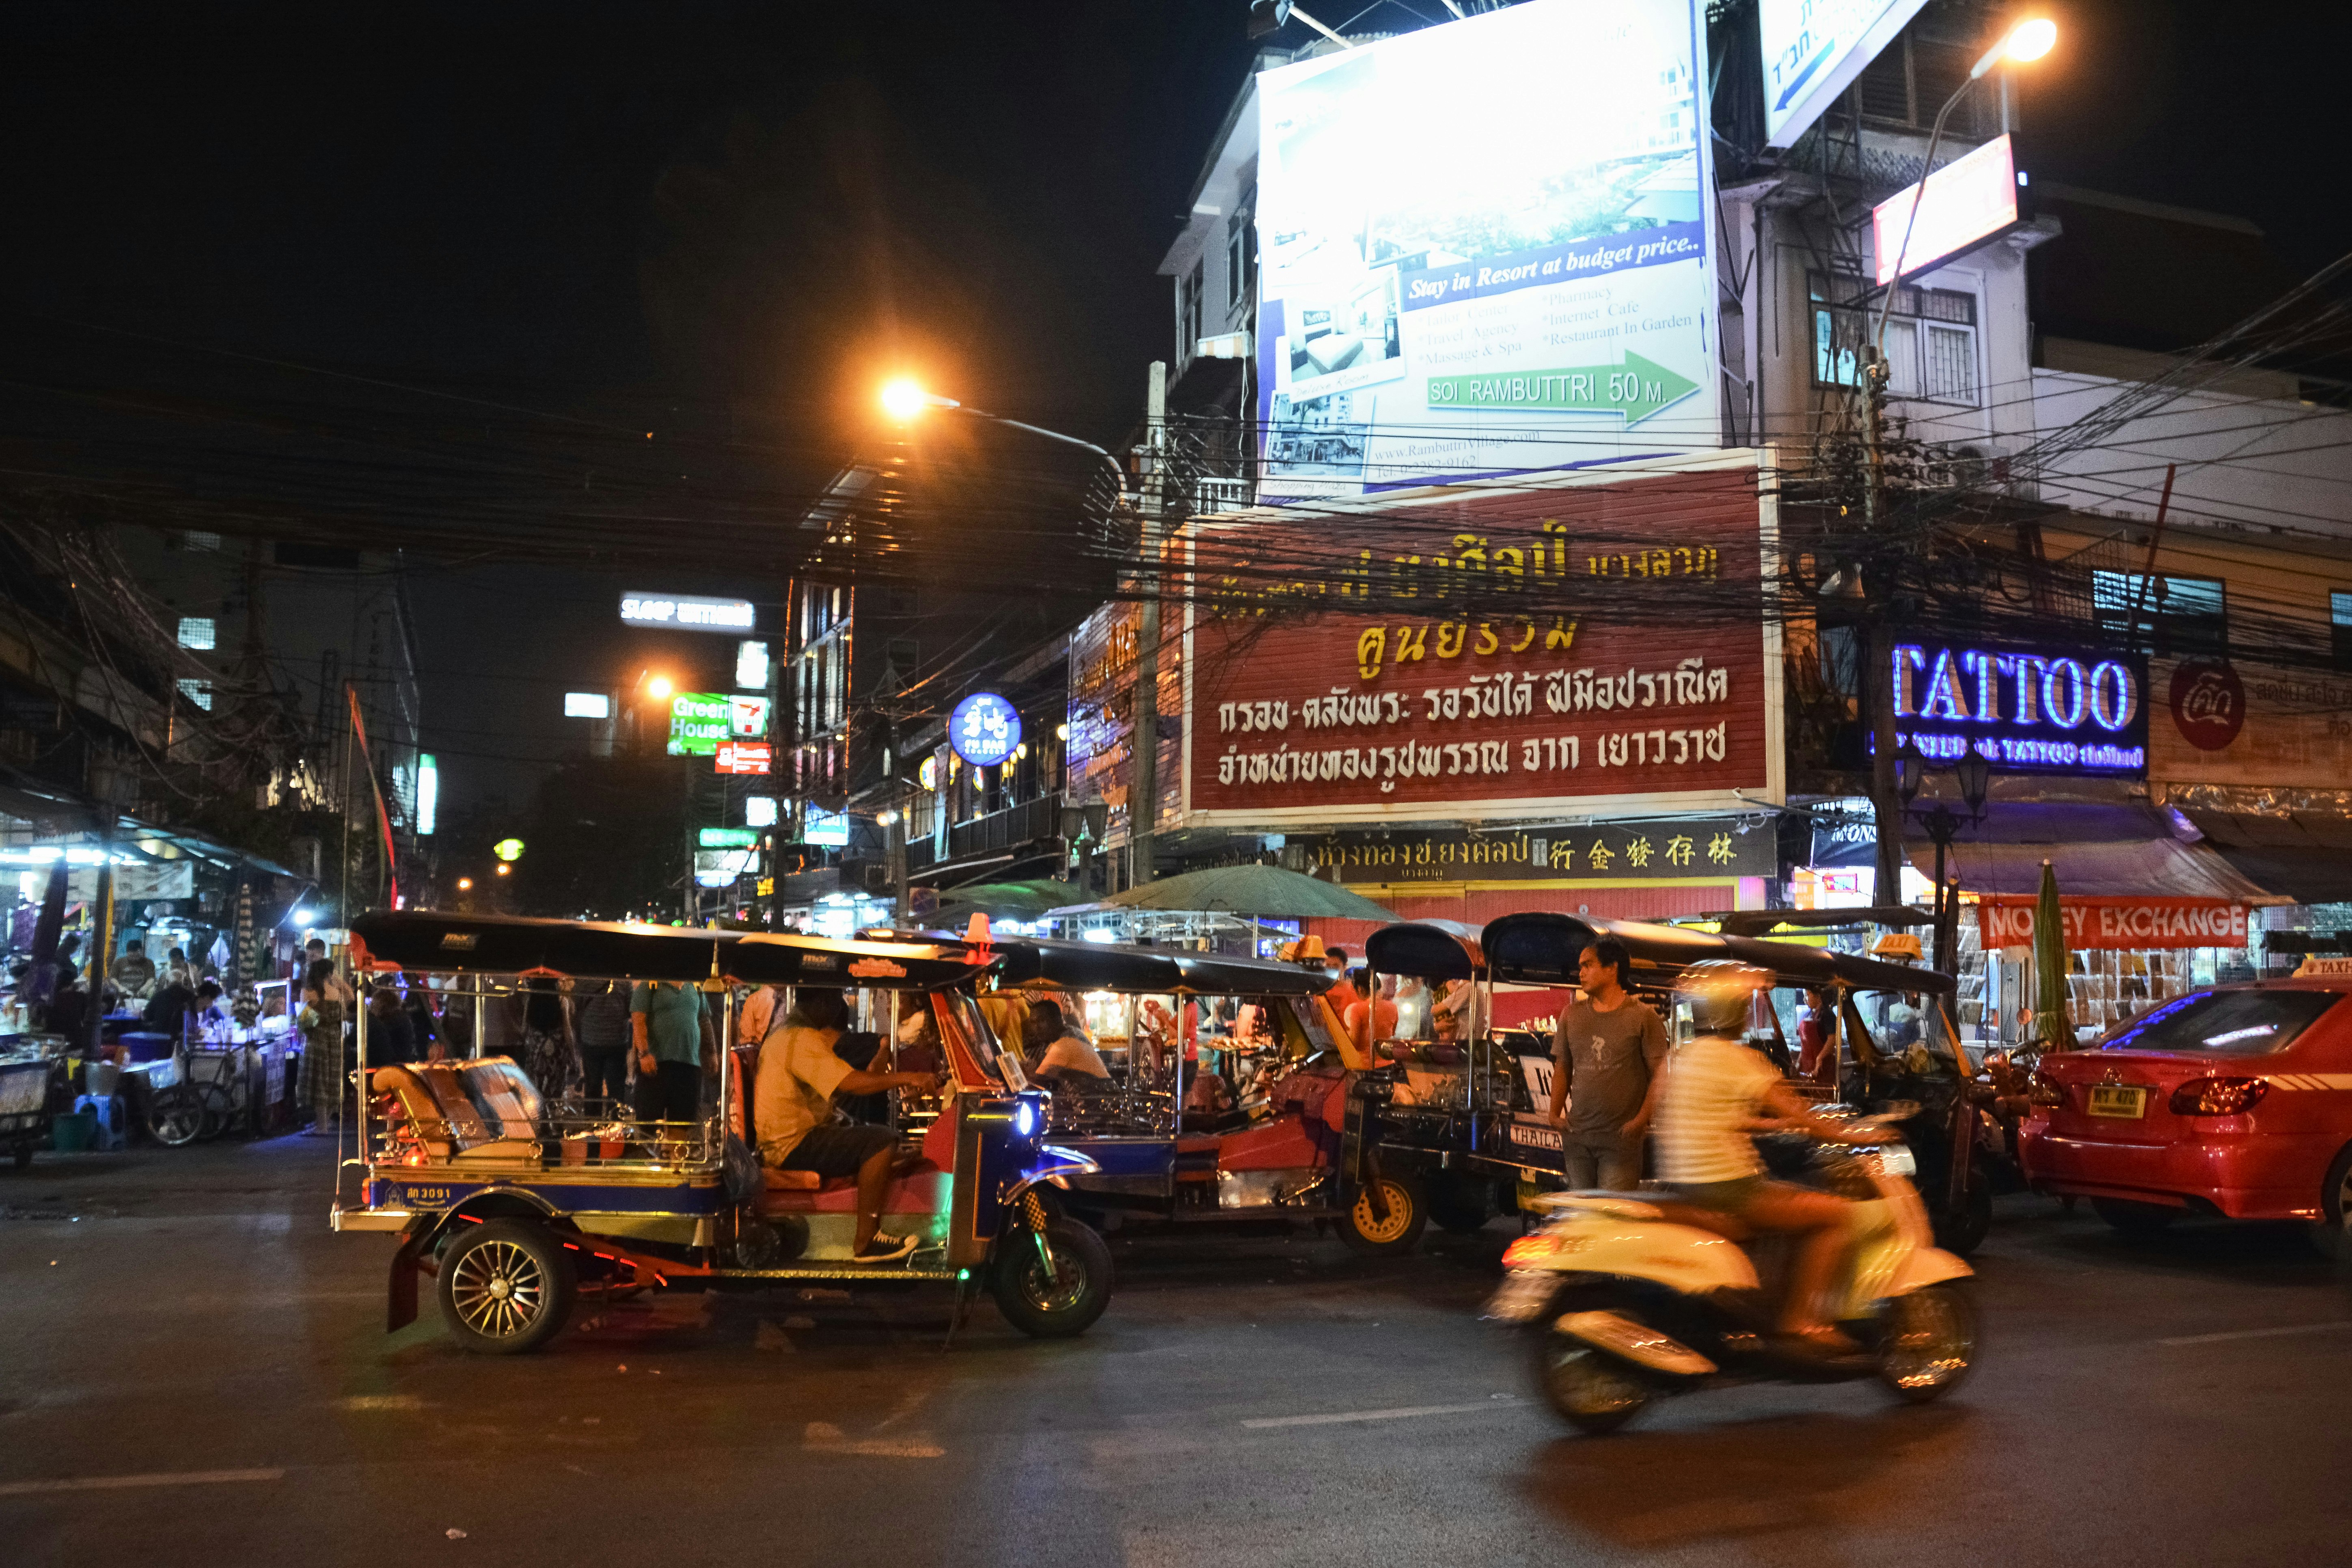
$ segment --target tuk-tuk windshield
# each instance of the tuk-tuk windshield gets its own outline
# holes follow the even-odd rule
[[[944,1008],[952,1016],[966,1038],[971,1042],[972,1053],[981,1068],[991,1074],[1002,1074],[998,1063],[999,1044],[972,992],[959,988],[932,994],[933,1005]]]

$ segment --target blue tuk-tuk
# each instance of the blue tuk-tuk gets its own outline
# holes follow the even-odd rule
[[[373,984],[422,976],[470,1014],[472,1037],[442,1060],[365,1065],[356,1073],[342,1121],[333,1228],[395,1233],[386,1329],[414,1321],[420,1275],[434,1278],[446,1332],[466,1350],[496,1353],[530,1350],[557,1333],[577,1300],[681,1284],[719,1289],[820,1283],[835,1288],[933,1281],[953,1286],[958,1322],[972,1290],[984,1285],[1013,1325],[1034,1336],[1073,1336],[1101,1314],[1113,1287],[1109,1253],[1093,1229],[1047,1209],[1037,1184],[1092,1170],[1087,1158],[1044,1143],[1047,1098],[1006,1068],[973,992],[992,959],[941,945],[408,911],[364,915],[352,923],[353,968]],[[646,1123],[611,1108],[547,1100],[515,1060],[488,1051],[489,1011],[529,983],[665,983],[702,988],[730,1041],[737,987],[816,985],[862,993],[894,1021],[901,998],[919,998],[936,1029],[944,1082],[933,1102],[893,1096],[902,1154],[883,1206],[883,1226],[919,1243],[910,1258],[879,1265],[852,1257],[856,1182],[761,1168],[746,1142],[755,1053],[722,1047],[708,1066],[704,1114],[698,1121]],[[359,1012],[360,1061],[370,1064],[366,1008]]]

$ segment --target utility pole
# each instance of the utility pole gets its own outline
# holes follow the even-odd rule
[[[1161,633],[1160,572],[1161,515],[1165,496],[1166,405],[1164,362],[1150,363],[1147,394],[1146,452],[1140,508],[1142,567],[1138,583],[1142,591],[1137,639],[1129,830],[1130,856],[1129,886],[1139,886],[1153,880],[1159,758],[1158,650]]]
[[[886,836],[886,869],[894,893],[893,927],[905,930],[909,919],[910,899],[907,838],[908,795],[899,783],[898,728],[895,712],[886,718],[884,759],[886,813],[888,818]]]
[[[1884,434],[1886,363],[1874,344],[1864,346],[1865,465],[1864,500],[1864,530],[1877,564],[1864,581],[1866,627],[1863,700],[1868,706],[1872,743],[1871,772],[1876,843],[1873,901],[1882,905],[1900,904],[1904,803],[1899,799],[1895,700],[1895,669],[1888,578],[1892,557],[1884,536]]]

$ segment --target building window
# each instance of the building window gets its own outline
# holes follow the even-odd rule
[[[217,552],[221,547],[221,536],[215,531],[184,531],[180,536],[181,549],[190,552]]]
[[[2101,625],[2124,635],[2134,647],[2160,656],[2197,653],[2225,654],[2228,643],[2225,586],[2221,579],[2100,570],[2093,573],[2094,609]]]
[[[1973,293],[1905,286],[1897,288],[1885,324],[1884,342],[1890,396],[1975,407],[1979,402],[1977,302]],[[1814,327],[1815,385],[1861,388],[1862,348],[1875,330],[1883,296],[1860,279],[1816,272],[1810,277]]]
[[[886,655],[887,662],[902,679],[911,678],[919,661],[919,645],[918,639],[907,637],[891,638],[887,645]]]
[[[2336,664],[2340,668],[2352,669],[2352,592],[2332,591],[2330,595],[2331,631]]]
[[[178,622],[177,641],[179,646],[191,650],[208,651],[215,649],[216,645],[216,628],[215,619],[210,617],[182,617]]]
[[[198,708],[209,711],[214,706],[213,684],[208,680],[183,679],[177,682],[177,689],[182,697]]]

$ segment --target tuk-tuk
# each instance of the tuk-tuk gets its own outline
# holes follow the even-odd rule
[[[1707,960],[1734,960],[1772,971],[1777,988],[1818,991],[1830,1000],[1836,1028],[1827,1046],[1839,1069],[1833,1079],[1801,1077],[1777,1006],[1759,1005],[1748,1041],[1779,1066],[1792,1089],[1810,1100],[1895,1102],[1889,1089],[1940,1075],[1957,1084],[1969,1076],[1948,1007],[1958,982],[1937,972],[1790,942],[1641,922],[1531,912],[1502,916],[1484,928],[1482,945],[1495,982],[1573,985],[1582,949],[1603,934],[1622,942],[1631,960],[1632,989],[1658,1009],[1676,1040],[1685,1037],[1672,1008],[1671,986],[1686,965]],[[1943,1124],[1969,1111],[1965,1096],[1945,1095],[1940,1109],[1912,1097],[1912,1124],[1903,1129],[1920,1160],[1918,1188],[1935,1224],[1938,1245],[1964,1256],[1979,1243],[1990,1222],[1990,1188],[1970,1173],[1970,1160],[1950,1161],[1950,1149],[1966,1145],[1973,1123]],[[1875,1039],[1859,1004],[1874,997],[1886,1002],[1879,1016],[1890,1037]]]
[[[465,1350],[497,1353],[530,1350],[555,1334],[583,1291],[602,1296],[681,1284],[709,1288],[950,1284],[960,1321],[971,1289],[984,1284],[1013,1324],[1034,1336],[1073,1336],[1099,1316],[1113,1289],[1110,1258],[1100,1237],[1081,1223],[1048,1214],[1037,1185],[1093,1170],[1087,1158],[1043,1142],[1047,1100],[1006,1068],[973,994],[993,960],[935,945],[419,912],[363,915],[352,925],[352,964],[363,975],[430,973],[473,998],[476,1051],[449,1060],[363,1066],[347,1114],[331,1223],[336,1230],[396,1232],[386,1330],[414,1321],[419,1275],[434,1277],[446,1331]],[[699,1121],[646,1124],[605,1109],[548,1102],[515,1061],[481,1053],[483,1011],[502,982],[670,983],[702,988],[731,1039],[733,987],[813,985],[864,992],[896,1011],[898,998],[919,997],[935,1026],[946,1071],[935,1103],[896,1107],[901,1161],[883,1205],[883,1225],[919,1242],[911,1258],[881,1265],[852,1258],[856,1181],[762,1168],[751,1152],[751,1051],[721,1048]],[[369,1063],[366,1009],[360,1010],[360,1061]]]
[[[1127,1061],[1109,1085],[1056,1092],[1053,1129],[1055,1142],[1096,1167],[1055,1184],[1066,1208],[1108,1223],[1293,1219],[1332,1225],[1348,1246],[1370,1256],[1411,1251],[1426,1223],[1421,1187],[1405,1173],[1382,1167],[1383,1110],[1393,1080],[1355,1047],[1324,994],[1334,982],[1320,967],[1167,949],[1037,940],[994,942],[996,991],[984,1005],[1015,1009],[1023,989],[1115,994],[1125,1002]]]

